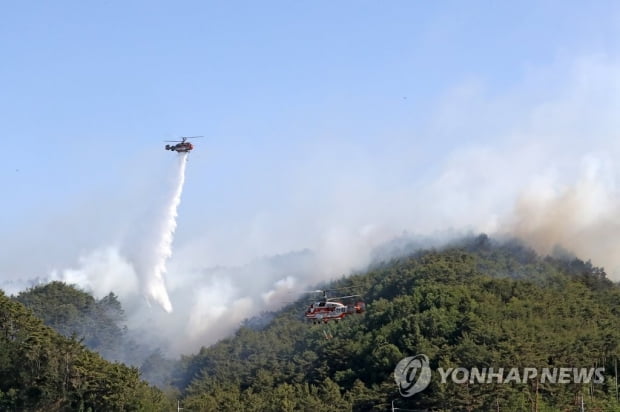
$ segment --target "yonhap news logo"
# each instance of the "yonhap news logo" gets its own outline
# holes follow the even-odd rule
[[[462,367],[450,368],[437,368],[440,384],[445,384],[450,381],[456,384],[522,384],[536,379],[542,384],[603,384],[605,368],[601,367],[595,368],[569,368],[565,367],[543,368],[526,367],[522,368],[515,367],[509,368],[499,367],[479,368],[475,367],[467,368]],[[409,397],[426,389],[431,381],[432,375],[428,357],[422,353],[415,356],[403,358],[396,366],[394,372],[394,377],[399,389],[400,394],[404,397]]]
[[[394,371],[394,375],[396,382],[399,387],[400,394],[405,397],[409,397],[424,390],[429,384],[431,380],[431,370],[429,366],[429,360],[427,356],[423,354],[404,358],[397,365]]]

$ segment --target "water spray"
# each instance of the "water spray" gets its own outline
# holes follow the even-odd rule
[[[153,255],[152,266],[145,269],[148,271],[145,275],[145,291],[147,299],[157,302],[166,312],[172,312],[172,307],[165,284],[164,276],[166,272],[166,265],[167,261],[172,254],[172,243],[177,224],[176,220],[178,215],[177,210],[180,203],[185,177],[185,173],[187,161],[187,153],[178,153],[178,165],[177,172],[174,177],[173,190],[167,201],[165,210],[161,220],[161,225],[158,231]]]

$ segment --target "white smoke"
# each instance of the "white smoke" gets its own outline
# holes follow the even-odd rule
[[[117,247],[105,247],[107,248],[98,249],[79,257],[77,268],[69,268],[62,271],[53,270],[50,276],[51,280],[56,280],[71,284],[79,285],[86,288],[97,297],[101,298],[111,292],[114,293],[124,300],[128,298],[133,297],[138,289],[138,280],[132,264],[122,257]]]

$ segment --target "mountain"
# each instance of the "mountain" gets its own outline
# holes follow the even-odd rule
[[[97,352],[105,358],[112,361],[129,361],[119,350],[126,338],[123,324],[125,317],[121,305],[116,296],[112,293],[97,301],[92,295],[75,287],[61,282],[55,281],[47,284],[38,285],[18,294],[15,299],[33,311],[38,318],[42,319],[45,324],[64,336],[69,337],[73,335],[81,339],[85,346]]]
[[[160,350],[142,342],[138,343],[128,336],[125,314],[121,304],[117,297],[112,292],[100,299],[96,299],[88,293],[76,287],[62,282],[55,281],[47,284],[41,284],[19,293],[14,299],[29,309],[48,326],[65,337],[73,337],[108,361],[117,362],[139,367],[141,378],[161,388],[167,388],[170,373],[175,367],[176,363],[162,354]]]
[[[366,300],[367,312],[323,325],[311,325],[303,321],[303,311],[309,302],[302,299],[274,314],[267,326],[257,327],[249,321],[235,335],[182,360],[182,368],[176,373],[175,383],[183,392],[182,406],[187,410],[260,411],[384,411],[396,407],[410,410],[455,411],[499,410],[504,411],[554,411],[575,410],[582,401],[587,410],[620,410],[615,368],[620,351],[620,286],[607,279],[604,270],[576,258],[541,256],[517,241],[497,242],[483,235],[458,242],[442,249],[422,250],[375,265],[367,271],[332,283],[327,288],[353,287]],[[473,368],[521,368],[604,368],[604,383],[552,383],[533,379],[483,383],[449,379],[443,384],[437,371],[460,367],[467,371]],[[422,354],[428,357],[433,376],[427,389],[410,397],[402,397],[394,379],[394,369],[402,358]]]
[[[160,390],[152,387],[140,379],[139,370],[118,363],[110,363],[97,354],[85,348],[81,342],[73,338],[66,338],[47,326],[28,309],[20,303],[8,297],[0,290],[0,411],[158,411],[169,410],[173,407]]]
[[[181,397],[184,411],[383,411],[392,409],[426,411],[555,411],[578,410],[583,403],[585,410],[620,411],[616,370],[620,349],[620,286],[607,278],[606,272],[559,249],[554,257],[540,256],[518,241],[495,241],[482,234],[444,247],[419,250],[419,245],[399,243],[396,254],[390,247],[378,254],[390,260],[375,263],[367,270],[318,288],[351,288],[365,299],[367,312],[317,326],[305,322],[302,314],[311,300],[303,298],[277,312],[260,312],[244,322],[234,336],[178,360],[170,360],[157,350],[145,351],[127,337],[123,310],[114,293],[98,300],[75,287],[58,282],[37,286],[10,299],[0,292],[0,410],[35,411],[102,410],[153,411],[174,409],[170,399]],[[482,381],[463,376],[475,370],[570,368],[587,368],[603,375],[604,381],[555,383],[535,378]],[[427,388],[409,397],[401,396],[393,374],[403,357],[426,356],[432,377]],[[142,376],[166,389],[168,396],[140,380]],[[105,360],[99,355],[140,365],[140,369]],[[420,377],[421,367],[407,370],[412,378]]]

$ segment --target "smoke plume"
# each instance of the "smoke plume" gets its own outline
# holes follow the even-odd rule
[[[582,161],[580,178],[571,185],[555,185],[550,182],[542,182],[523,192],[517,201],[511,224],[507,224],[510,233],[524,240],[540,253],[550,254],[559,248],[568,250],[583,259],[590,259],[595,265],[603,267],[612,278],[618,279],[620,274],[620,258],[617,253],[620,242],[620,197],[614,182],[615,178],[612,164],[594,156],[588,156]]]

